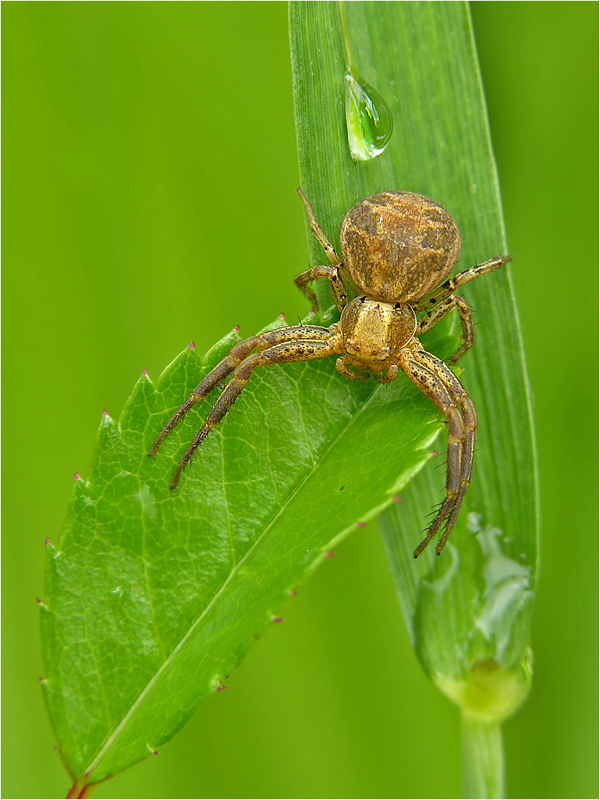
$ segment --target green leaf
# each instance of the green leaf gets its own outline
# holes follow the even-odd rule
[[[381,190],[411,190],[430,196],[445,206],[458,223],[463,243],[459,271],[507,250],[498,185],[469,13],[465,3],[351,3],[291,3],[291,23],[301,180],[327,233],[334,239],[346,210],[359,200]],[[537,483],[531,407],[518,317],[508,267],[467,284],[464,294],[475,310],[477,344],[460,363],[465,369],[463,381],[474,400],[480,421],[472,484],[445,552],[437,559],[431,546],[416,563],[413,558],[416,531],[422,529],[425,517],[443,496],[443,471],[423,470],[403,493],[403,503],[387,510],[381,517],[381,527],[404,615],[421,664],[439,687],[468,713],[465,738],[478,726],[468,722],[473,716],[494,726],[522,702],[530,683],[530,626],[537,567]],[[356,163],[350,157],[344,112],[344,72],[360,76],[390,108],[394,130],[386,150],[376,158]],[[479,730],[473,745],[463,748],[468,760],[483,741],[500,746],[500,733],[483,736]],[[487,757],[480,748],[483,761],[492,769],[501,769],[502,756]],[[476,784],[501,792],[501,775]],[[526,269],[516,253],[514,269]],[[466,763],[466,779],[477,772]],[[353,118],[349,134],[355,138],[357,127]]]
[[[378,513],[430,456],[429,449],[440,428],[437,411],[405,380],[380,388],[373,382],[351,383],[338,376],[333,360],[273,367],[257,372],[224,424],[204,443],[175,493],[169,490],[171,476],[186,446],[210,408],[214,395],[194,410],[164,444],[155,460],[146,455],[162,426],[208,370],[217,363],[240,336],[233,331],[201,360],[190,346],[163,372],[155,386],[145,374],[137,383],[117,424],[104,415],[88,480],[76,480],[68,518],[58,546],[48,545],[47,598],[42,615],[47,676],[43,686],[64,761],[78,788],[104,779],[149,755],[178,731],[203,701],[218,690],[252,643],[272,622],[274,613],[341,537]]]

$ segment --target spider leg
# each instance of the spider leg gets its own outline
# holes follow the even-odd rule
[[[463,343],[448,360],[450,364],[456,363],[470,348],[474,344],[475,336],[471,309],[469,303],[461,297],[453,294],[440,301],[426,312],[419,325],[418,335],[428,332],[440,322],[453,308],[457,308],[460,316],[462,329]]]
[[[360,381],[369,379],[371,377],[371,373],[366,371],[360,371],[350,368],[347,363],[347,356],[345,355],[337,359],[336,364],[336,368],[339,374],[351,380],[358,380]]]
[[[418,352],[418,357],[433,370],[439,370],[440,379],[443,379],[453,398],[461,408],[465,433],[461,455],[458,493],[454,504],[448,517],[443,535],[436,548],[438,555],[443,548],[454,525],[467,490],[470,483],[474,456],[476,431],[478,426],[478,416],[474,405],[468,393],[459,380],[445,363],[430,353],[421,348]]]
[[[501,256],[499,255],[465,271],[459,273],[452,278],[447,280],[431,293],[420,300],[417,307],[417,311],[423,311],[432,307],[451,295],[461,286],[482,275],[495,270],[503,266],[512,260],[512,255]]]
[[[374,379],[381,384],[385,384],[389,383],[397,378],[398,372],[398,367],[396,364],[392,364],[389,368],[386,373],[377,373],[373,375]]]
[[[318,278],[327,277],[329,281],[336,306],[341,313],[348,301],[348,292],[341,276],[341,270],[344,264],[335,249],[328,240],[316,219],[312,208],[302,189],[299,186],[297,190],[304,205],[312,232],[324,251],[333,266],[317,266],[302,273],[295,279],[295,283],[306,296],[316,305],[317,301],[316,295],[306,284]]]
[[[240,364],[245,360],[253,349],[263,350],[274,345],[291,340],[296,341],[308,340],[313,341],[326,341],[330,339],[332,333],[329,329],[316,326],[297,325],[278,329],[250,337],[238,343],[230,350],[228,354],[200,383],[194,390],[185,402],[175,413],[163,428],[153,445],[149,453],[150,458],[155,456],[164,440],[197,402],[201,401],[209,394]]]
[[[258,367],[281,363],[302,361],[318,359],[337,354],[341,352],[340,340],[335,331],[331,332],[326,329],[316,329],[328,332],[328,338],[290,341],[277,344],[245,358],[233,371],[231,379],[209,413],[204,424],[192,441],[176,470],[170,488],[175,489],[179,482],[182,472],[193,456],[195,452],[211,431],[216,428],[232,406],[247,384],[254,370]]]
[[[437,533],[444,526],[443,534],[436,548],[436,554],[440,554],[455,523],[471,478],[474,450],[475,435],[478,423],[476,410],[468,394],[458,379],[446,364],[416,344],[411,350],[404,351],[400,357],[400,366],[415,385],[438,406],[449,422],[447,462],[446,496],[439,511],[428,529],[424,541],[415,549],[414,556],[418,557]]]
[[[302,273],[295,278],[295,284],[309,299],[316,307],[318,303],[317,298],[314,292],[308,287],[308,283],[319,278],[327,277],[329,281],[335,303],[337,308],[341,312],[348,302],[348,292],[337,268],[326,265],[312,267],[312,268]]]
[[[297,190],[305,208],[309,221],[311,230],[319,243],[322,247],[333,266],[339,269],[342,267],[342,261],[333,247],[326,237],[322,229],[316,219],[312,208],[302,189],[298,186]]]

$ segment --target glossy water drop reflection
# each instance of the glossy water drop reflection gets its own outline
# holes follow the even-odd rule
[[[388,105],[379,93],[358,75],[348,72],[345,76],[346,85],[345,104],[349,145],[352,158],[356,161],[366,161],[374,158],[384,151],[390,139],[393,129],[393,119]]]

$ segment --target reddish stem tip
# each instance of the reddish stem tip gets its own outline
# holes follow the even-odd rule
[[[104,408],[103,411],[103,415],[104,417],[108,417],[109,416],[108,412],[106,408]]]
[[[218,684],[216,687],[216,691],[224,691],[227,687],[226,685],[222,684]]]
[[[144,377],[148,377],[148,370],[145,368],[142,373],[143,378]]]
[[[366,525],[367,523],[363,521],[358,521],[356,524],[357,527],[362,528],[366,527]]]
[[[398,503],[402,502],[402,497],[398,496],[394,496],[393,498],[393,502]]]
[[[289,592],[289,596],[291,597],[295,597],[297,594],[298,593],[294,590],[290,590]]]
[[[47,537],[46,536],[44,542],[46,547],[52,544],[49,538]]]
[[[236,324],[234,328],[235,333],[236,332],[239,332],[240,328],[240,326]]]
[[[439,456],[439,451],[435,450],[433,450],[429,453],[433,456]]]
[[[195,343],[192,339],[192,342],[191,340],[188,346],[190,348],[188,349],[195,350]]]
[[[76,481],[80,481],[81,479],[81,478],[80,474],[76,471],[74,473],[74,480]]]
[[[329,551],[325,553],[325,557],[328,558],[332,558],[336,556],[336,552],[334,551]]]
[[[42,603],[41,599],[38,597],[36,597],[36,603],[37,601],[38,605],[41,605]]]
[[[316,314],[316,310],[313,306],[310,310],[310,313],[314,314],[315,312]]]
[[[285,313],[283,312],[281,312],[279,316],[279,319],[285,319]]]
[[[284,622],[284,618],[278,617],[272,617],[272,622],[275,623],[280,623]]]

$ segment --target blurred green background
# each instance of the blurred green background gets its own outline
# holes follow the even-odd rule
[[[4,194],[3,349],[4,362],[3,711],[3,797],[58,797],[68,790],[37,680],[42,673],[36,595],[43,595],[44,536],[57,540],[70,495],[73,469],[86,474],[103,406],[115,417],[144,367],[154,376],[193,338],[202,352],[237,323],[249,336],[284,310],[291,321],[307,309],[291,278],[308,266],[303,214],[299,199],[285,3],[3,3]],[[541,482],[542,568],[534,627],[536,674],[529,701],[505,726],[509,797],[597,797],[597,359],[596,342],[597,254],[597,3],[475,3],[472,9],[491,121],[535,406]],[[160,754],[97,788],[95,797],[459,797],[460,790],[459,714],[424,677],[408,642],[376,525],[370,525],[347,541],[283,611],[287,623],[270,631],[231,677],[228,691],[215,696]]]

